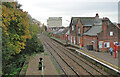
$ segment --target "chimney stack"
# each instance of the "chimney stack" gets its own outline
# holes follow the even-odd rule
[[[99,14],[97,12],[95,17],[98,17],[99,19]]]
[[[102,28],[103,32],[105,32],[107,28],[108,24],[109,26],[109,21],[107,20],[110,20],[106,17],[103,17],[102,22]]]

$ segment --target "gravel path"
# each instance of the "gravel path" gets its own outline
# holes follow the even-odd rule
[[[31,59],[30,59],[26,73],[26,75],[41,75],[40,71],[38,69],[39,57],[39,55],[36,56]]]
[[[51,60],[49,55],[44,55],[38,54],[32,58],[29,62],[28,67],[26,74],[26,76],[29,75],[44,75],[42,74],[47,75],[58,75],[58,74]],[[43,62],[44,66],[43,74],[41,73],[43,72],[38,70],[39,58],[43,58]]]

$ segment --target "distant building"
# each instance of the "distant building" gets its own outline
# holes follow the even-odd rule
[[[49,17],[49,19],[47,21],[48,31],[53,31],[62,27],[62,17]]]
[[[63,28],[62,28],[55,31],[53,31],[53,36],[57,38],[59,38],[63,40],[69,41],[69,28],[67,27]],[[67,34],[67,38],[66,36]]]

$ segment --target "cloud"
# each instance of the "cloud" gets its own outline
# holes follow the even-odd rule
[[[25,1],[21,0],[17,0],[24,6],[22,6],[23,10],[28,12],[30,15],[43,23],[47,24],[46,22],[48,17],[63,17],[63,25],[67,26],[69,22],[65,21],[68,20],[70,21],[70,18],[73,16],[81,16],[79,17],[86,16],[90,16],[88,17],[93,16],[91,17],[95,16],[96,13],[99,13],[100,17],[105,17],[106,15],[109,19],[110,17],[112,21],[116,21],[117,23],[117,11],[118,7],[117,4],[118,0],[89,0],[89,3],[88,0],[63,0],[65,1],[61,0],[36,0],[32,1],[24,0]]]

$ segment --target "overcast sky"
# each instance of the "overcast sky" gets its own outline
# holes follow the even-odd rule
[[[71,17],[94,17],[96,13],[98,13],[100,17],[100,18],[107,17],[113,22],[118,22],[118,1],[120,0],[83,0],[85,1],[81,0],[17,0],[21,5],[22,3],[22,7],[21,7],[23,10],[28,12],[31,16],[39,21],[40,21],[46,25],[47,25],[47,21],[48,17],[62,17],[63,21],[63,26],[68,26],[70,22],[69,22],[71,19]],[[66,21],[67,20],[69,21]]]

